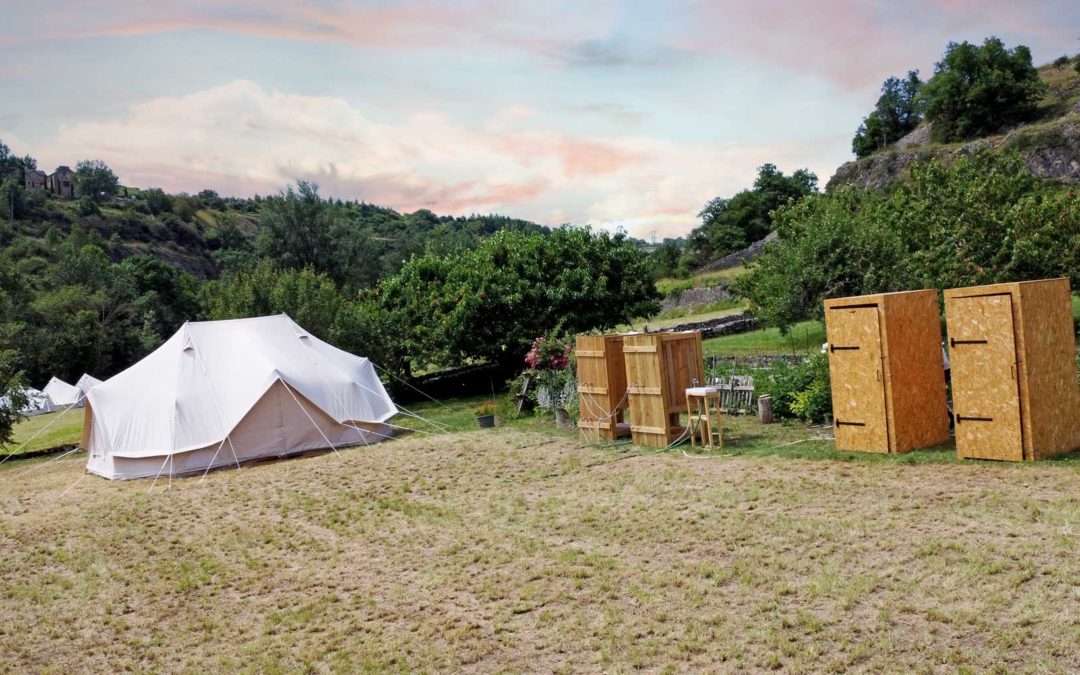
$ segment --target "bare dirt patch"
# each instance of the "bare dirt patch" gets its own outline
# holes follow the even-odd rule
[[[701,459],[677,453],[638,454],[580,447],[567,438],[504,430],[402,440],[343,452],[211,473],[204,482],[185,478],[147,495],[148,481],[112,483],[83,474],[84,458],[0,468],[0,670],[41,671],[191,670],[318,671],[394,670],[557,671],[649,669],[955,671],[1080,671],[1080,564],[1077,560],[1080,476],[1071,465],[927,464],[860,463],[754,456]]]

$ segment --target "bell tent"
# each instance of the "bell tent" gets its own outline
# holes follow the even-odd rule
[[[42,391],[48,398],[53,409],[58,409],[81,406],[84,394],[79,388],[68,383],[56,377],[52,377]]]
[[[88,374],[84,373],[74,386],[81,392],[84,397],[91,388],[102,383],[102,381]]]
[[[22,387],[21,392],[26,402],[19,412],[26,416],[33,416],[50,412],[52,411],[48,398],[42,391],[29,387]],[[0,396],[0,406],[4,407],[8,407],[11,403],[8,396]]]
[[[391,436],[388,420],[398,412],[368,359],[345,352],[309,334],[286,315],[258,318],[186,323],[163,345],[133,366],[88,391],[82,445],[89,453],[87,470],[111,480],[186,474],[263,458],[286,456],[310,450],[371,443]]]

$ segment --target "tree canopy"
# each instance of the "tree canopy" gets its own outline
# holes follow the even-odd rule
[[[545,235],[502,231],[483,241],[477,248],[459,255],[427,254],[413,258],[395,275],[384,282],[377,291],[378,304],[404,332],[402,346],[413,358],[412,365],[421,368],[428,364],[459,365],[475,361],[490,361],[505,365],[519,365],[534,339],[555,329],[571,333],[616,326],[638,316],[649,316],[659,310],[658,296],[643,252],[622,234],[593,233],[585,229],[564,227]]]
[[[767,235],[773,229],[772,212],[778,208],[817,191],[817,176],[807,169],[800,169],[787,176],[771,163],[759,167],[757,177],[751,189],[741,191],[730,198],[716,197],[707,204],[699,214],[702,224],[693,230],[688,237],[687,250],[692,266],[700,266],[712,260],[741,249]]]
[[[948,44],[943,60],[936,64],[934,76],[921,88],[920,99],[927,119],[931,124],[931,137],[938,142],[952,142],[991,134],[1008,127],[1031,119],[1036,113],[1038,102],[1046,88],[1033,64],[1029,48],[1021,44],[1010,50],[996,37],[989,37],[979,46],[966,42]]]
[[[75,174],[77,191],[79,197],[87,197],[99,203],[110,199],[116,195],[119,187],[119,180],[113,171],[103,162],[99,160],[84,160],[77,163]]]
[[[857,157],[863,157],[894,143],[915,129],[922,118],[918,108],[917,97],[923,84],[916,71],[909,71],[905,79],[890,77],[883,83],[880,96],[873,111],[862,122],[852,142],[852,150]]]
[[[755,313],[767,323],[785,329],[797,321],[819,315],[823,298],[922,288],[947,288],[1018,280],[1069,276],[1074,288],[1080,287],[1080,201],[1070,189],[1033,177],[1018,156],[983,153],[948,165],[937,161],[913,165],[911,180],[890,194],[847,186],[835,192],[813,196],[780,211],[777,217],[779,241],[766,249],[739,283],[739,289],[750,301]]]

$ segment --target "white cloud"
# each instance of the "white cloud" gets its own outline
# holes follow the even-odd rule
[[[135,106],[122,121],[86,121],[63,127],[41,154],[44,163],[71,163],[80,158],[99,158],[110,164],[126,184],[192,191],[210,187],[227,194],[273,193],[298,178],[316,179],[326,194],[347,199],[355,198],[407,211],[425,207],[441,213],[499,212],[551,224],[588,222],[601,226],[624,225],[634,235],[676,235],[688,232],[704,202],[718,194],[730,194],[749,185],[759,164],[772,161],[787,171],[804,166],[817,170],[824,182],[833,165],[815,163],[814,156],[837,147],[836,139],[786,144],[693,144],[645,137],[585,138],[537,127],[540,122],[526,107],[507,108],[470,128],[434,111],[422,111],[401,120],[375,121],[342,98],[294,95],[266,89],[250,81],[238,80],[179,98],[160,98]]]

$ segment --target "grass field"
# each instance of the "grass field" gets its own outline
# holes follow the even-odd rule
[[[733,355],[737,356],[759,354],[806,354],[818,351],[822,343],[826,342],[824,325],[816,321],[804,321],[794,325],[788,335],[781,335],[778,329],[772,328],[708,339],[703,342],[704,355]]]
[[[148,481],[111,483],[82,473],[83,458],[13,462],[0,469],[0,671],[245,671],[249,672],[690,670],[1075,672],[1080,666],[1080,605],[1077,598],[1080,473],[1066,461],[1021,466],[957,461],[945,450],[894,457],[836,453],[810,429],[729,419],[726,449],[710,457],[615,448],[579,447],[573,437],[525,427],[405,438],[375,446],[215,472],[204,480],[180,479],[147,495]]]
[[[27,418],[18,423],[15,428],[13,442],[8,446],[0,446],[0,458],[16,451],[20,454],[30,453],[66,445],[78,444],[81,438],[84,413],[83,409],[73,409],[66,412],[51,413]]]

